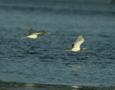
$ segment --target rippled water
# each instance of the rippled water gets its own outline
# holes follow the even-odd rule
[[[114,85],[115,83],[115,40],[114,41],[115,35],[115,16],[111,13],[97,13],[84,11],[85,13],[81,13],[80,11],[76,13],[70,11],[60,11],[60,8],[57,13],[55,9],[52,11],[48,9],[32,8],[34,9],[27,8],[23,9],[22,7],[14,8],[10,8],[6,6],[0,8],[0,45],[0,80],[6,80],[22,82],[32,82],[52,84],[56,84],[79,85]],[[71,47],[73,42],[79,35],[83,35],[85,38],[85,43],[81,46],[87,48],[85,52],[75,53],[65,50]],[[33,28],[38,32],[41,28],[49,33],[43,36],[36,40],[23,39],[27,32],[28,25],[32,25]]]

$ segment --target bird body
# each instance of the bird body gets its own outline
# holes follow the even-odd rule
[[[25,37],[32,39],[37,39],[41,34],[42,36],[42,32],[35,32],[37,33],[33,33]]]
[[[81,34],[74,43],[72,49],[70,50],[74,52],[78,52],[82,49],[80,47],[81,45],[82,44],[83,44],[85,40],[83,36]]]
[[[44,31],[34,31],[31,27],[28,31],[28,35],[24,38],[35,39],[36,39],[45,34],[47,33]]]

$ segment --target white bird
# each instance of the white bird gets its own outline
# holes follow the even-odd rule
[[[75,52],[79,52],[81,50],[80,46],[82,45],[80,44],[83,44],[85,40],[83,36],[81,34],[80,37],[79,35],[77,39],[74,43],[73,45],[72,43],[72,47],[71,51]]]
[[[44,31],[39,31],[37,32],[32,30],[34,29],[30,28],[29,31],[28,35],[24,38],[35,39],[36,39],[41,36],[47,33]]]
[[[46,32],[35,32],[31,33],[32,34],[25,36],[28,38],[32,39],[36,39],[42,35],[46,34],[44,33]]]

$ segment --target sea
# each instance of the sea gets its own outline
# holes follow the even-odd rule
[[[5,2],[1,1],[0,6],[0,80],[6,81],[10,81],[28,83],[51,84],[59,85],[82,86],[115,86],[115,6],[111,4],[84,3],[72,2],[68,0],[67,2],[59,1],[55,1],[49,0],[51,1],[29,0],[25,0],[25,2],[20,0],[20,2],[12,0],[12,2],[8,2],[8,0]],[[68,49],[72,48],[72,45],[77,38],[77,37],[81,35],[85,38],[85,42],[81,46],[81,48],[87,48],[83,51],[75,52],[68,51]],[[29,28],[31,28],[35,31],[44,31],[48,33],[44,35],[35,40],[26,38]]]

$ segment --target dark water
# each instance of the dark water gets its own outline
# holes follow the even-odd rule
[[[57,84],[59,85],[53,84],[40,84],[36,83],[38,84],[34,83],[26,83],[12,82],[8,82],[0,81],[0,90],[115,90],[115,87],[113,86],[108,86],[110,87],[106,86],[77,86],[65,85],[61,85]]]
[[[37,6],[26,6],[8,5],[1,4],[0,7],[0,65],[0,80],[14,81],[19,82],[41,83],[48,84],[76,85],[95,86],[102,85],[107,86],[111,86],[115,85],[115,34],[115,17],[113,11],[110,11],[108,7],[103,5],[99,7],[95,5],[86,5],[86,10],[84,4],[83,8],[79,8],[79,5],[75,7],[69,7],[69,5],[63,5],[63,4],[55,6],[47,3],[47,5],[42,4]],[[83,35],[85,38],[85,42],[82,47],[88,48],[87,50],[79,53],[74,53],[65,50],[72,47],[71,46],[74,41],[79,35]],[[36,40],[23,39],[27,32],[27,29],[30,24],[37,32],[42,29],[50,33]],[[113,6],[108,6],[113,8]],[[98,8],[97,10],[94,8]]]

